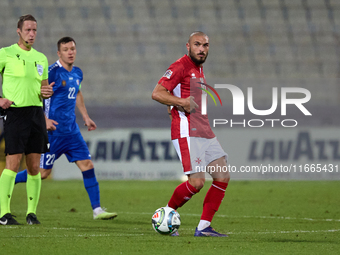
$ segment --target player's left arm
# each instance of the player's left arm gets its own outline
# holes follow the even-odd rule
[[[83,124],[88,127],[88,131],[91,131],[96,129],[97,127],[95,123],[89,116],[86,109],[83,96],[81,91],[79,89],[76,100],[76,105],[80,112],[82,116],[85,123]]]
[[[171,106],[168,105],[167,107],[167,111],[170,119],[172,122],[173,117],[172,119]],[[167,92],[170,93],[170,91]]]

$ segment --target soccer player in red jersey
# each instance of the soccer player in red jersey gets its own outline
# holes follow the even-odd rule
[[[195,236],[207,236],[226,237],[227,235],[218,233],[210,226],[211,222],[223,199],[230,178],[230,174],[227,170],[227,155],[222,148],[211,129],[207,115],[197,114],[201,112],[201,96],[197,96],[193,97],[192,89],[193,79],[202,83],[206,83],[203,71],[203,64],[208,56],[209,46],[209,38],[205,33],[198,31],[191,34],[186,45],[188,53],[172,64],[170,66],[156,86],[152,94],[152,99],[166,105],[170,106],[172,119],[171,128],[171,136],[172,140],[182,164],[184,172],[188,177],[188,181],[181,184],[176,188],[167,206],[176,209],[184,205],[192,196],[200,191],[204,185],[205,181],[205,173],[206,169],[223,169],[223,171],[210,171],[209,173],[213,179],[212,184],[205,197],[203,205],[203,210],[200,221],[195,232]]]

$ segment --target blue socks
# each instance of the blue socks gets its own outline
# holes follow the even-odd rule
[[[98,183],[94,172],[94,168],[91,169],[83,172],[82,171],[84,185],[90,199],[91,205],[93,210],[94,209],[100,206],[100,196],[99,185]]]
[[[15,179],[15,184],[23,182],[27,182],[27,169],[24,170],[19,172],[18,172]]]
[[[93,209],[100,207],[100,196],[99,185],[96,178],[94,171],[94,167],[92,169],[82,172],[84,185],[87,192]],[[18,172],[15,179],[15,184],[23,182],[27,182],[27,169],[24,170],[19,172]]]

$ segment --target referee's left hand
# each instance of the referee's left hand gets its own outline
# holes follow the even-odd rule
[[[53,85],[56,83],[54,82],[50,83],[52,84],[48,84],[48,80],[44,80],[43,82],[42,80],[41,91],[41,95],[43,99],[47,99],[51,97],[53,94]]]

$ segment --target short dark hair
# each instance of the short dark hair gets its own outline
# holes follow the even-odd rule
[[[23,26],[24,21],[29,21],[27,20],[37,22],[35,18],[30,14],[26,14],[26,15],[21,16],[18,21],[17,25],[17,29],[18,27],[21,31]]]
[[[60,50],[60,45],[63,44],[70,42],[74,42],[74,44],[76,44],[75,40],[73,38],[69,37],[64,37],[60,39],[57,43],[58,51]]]

